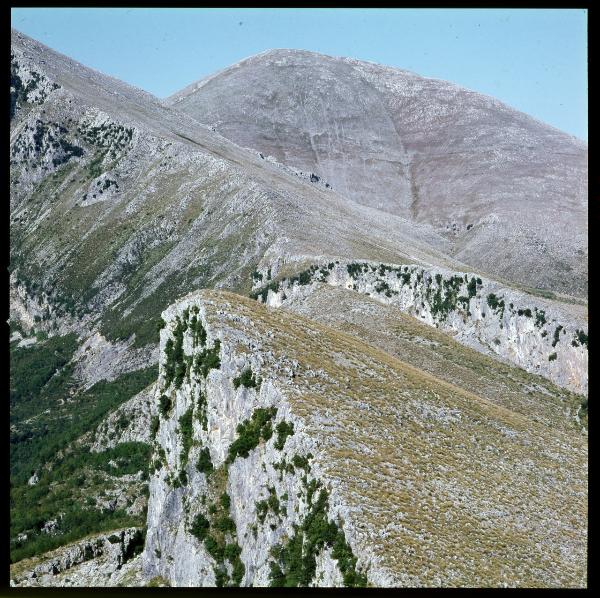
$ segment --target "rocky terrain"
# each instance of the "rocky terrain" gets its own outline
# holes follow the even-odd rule
[[[346,116],[325,111],[318,123],[331,149],[326,160],[317,137],[288,135],[284,126],[307,127],[314,114],[314,81],[297,98],[313,53],[274,52],[251,59],[165,101],[83,66],[14,30],[11,35],[10,243],[11,585],[118,585],[583,586],[586,582],[587,305],[586,214],[581,199],[586,182],[584,145],[490,100],[482,121],[481,96],[401,72],[365,63],[321,57],[317,79],[328,89],[331,73],[340,75],[340,94],[365,92],[365,106],[380,115],[363,131],[354,110],[338,98]],[[441,220],[457,217],[447,198],[466,171],[449,155],[465,134],[494,143],[500,133],[531,142],[530,164],[548,188],[546,218],[552,218],[560,191],[570,224],[560,226],[560,245],[546,226],[536,231],[552,249],[553,268],[545,250],[524,250],[526,275],[516,260],[533,224],[525,172],[509,197],[503,160],[528,162],[503,144],[495,179],[472,178],[474,191],[459,202],[474,242]],[[209,109],[233,74],[265,76],[263,90],[270,90],[274,68],[297,72],[288,94],[250,100],[257,110],[244,138],[235,116],[247,100],[231,97],[218,120]],[[381,142],[385,118],[373,106],[386,102],[408,118],[398,99],[411,94],[426,122],[419,151],[415,129]],[[489,258],[504,225],[513,259],[500,252],[490,276]],[[432,134],[455,135],[443,145],[447,159],[431,158]],[[255,143],[272,135],[287,143],[313,139],[314,160],[298,145]],[[454,131],[449,116],[467,97],[474,105]],[[518,231],[499,206],[501,196],[525,228]],[[276,119],[263,109],[289,103]],[[468,145],[479,158],[488,154],[471,139]],[[405,192],[421,198],[407,210]],[[498,192],[477,200],[491,182]],[[436,201],[441,219],[430,217]],[[396,140],[408,139],[399,155]]]

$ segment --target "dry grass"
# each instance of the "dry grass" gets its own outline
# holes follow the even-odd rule
[[[352,522],[363,550],[371,550],[405,583],[413,585],[480,586],[580,586],[585,584],[587,496],[586,476],[587,456],[585,436],[570,426],[551,426],[551,415],[530,418],[519,402],[518,385],[532,381],[504,365],[493,371],[489,385],[502,371],[516,378],[515,385],[509,384],[512,401],[503,403],[500,396],[485,396],[459,385],[460,379],[449,382],[343,332],[280,309],[271,309],[234,294],[202,291],[203,299],[215,302],[206,311],[210,323],[235,337],[241,331],[273,356],[261,376],[278,378],[274,365],[280,359],[296,360],[300,365],[292,384],[285,385],[293,411],[302,419],[323,450],[317,457],[331,485],[339,487],[346,503],[353,509]],[[255,325],[250,327],[226,318],[223,311],[249,317]],[[470,356],[471,361],[459,360],[465,369],[488,358]]]

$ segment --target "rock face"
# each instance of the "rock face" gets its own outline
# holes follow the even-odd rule
[[[587,144],[514,110],[496,100],[452,84],[377,64],[296,50],[273,50],[248,58],[173,95],[168,104],[210,126],[229,139],[293,167],[320,176],[345,197],[383,211],[433,225],[438,232],[453,241],[452,255],[465,263],[506,280],[581,296],[587,293]]]
[[[585,511],[585,438],[558,431],[432,378],[424,378],[389,355],[302,317],[227,293],[203,291],[184,298],[163,313],[158,401],[160,417],[156,432],[155,473],[151,479],[146,546],[142,558],[145,578],[164,577],[173,585],[303,585],[450,586],[478,585],[505,586],[579,586],[585,583],[585,517],[566,515]],[[442,512],[444,525],[435,522]]]
[[[144,540],[142,530],[134,527],[120,530],[115,530],[109,534],[100,534],[50,552],[41,558],[31,559],[11,566],[11,587],[60,586],[114,586],[125,580],[130,585],[136,585],[137,567],[135,555],[139,553]]]
[[[587,393],[588,377],[588,329],[587,318],[557,304],[502,286],[495,282],[470,273],[424,268],[418,266],[347,262],[332,262],[314,266],[291,279],[283,279],[254,293],[269,305],[280,306],[311,293],[319,281],[354,290],[396,307],[423,322],[449,332],[461,343],[498,356],[531,372],[544,376],[559,385],[581,394]]]

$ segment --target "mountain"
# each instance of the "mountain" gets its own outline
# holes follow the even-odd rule
[[[11,585],[18,586],[158,585],[583,586],[586,582],[586,478],[588,326],[586,301],[525,285],[509,282],[457,258],[456,241],[436,224],[385,207],[387,194],[372,187],[381,204],[370,205],[298,162],[236,143],[178,107],[88,68],[13,30],[11,35],[10,246]],[[431,521],[443,516],[445,529],[436,533]]]
[[[272,50],[249,58],[189,86],[169,98],[168,104],[208,125],[237,144],[254,149],[285,164],[322,178],[347,199],[420,223],[429,223],[450,242],[452,257],[504,280],[582,297],[587,293],[587,144],[490,98],[447,82],[372,63],[296,50]]]

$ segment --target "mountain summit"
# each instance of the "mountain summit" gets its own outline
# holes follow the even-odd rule
[[[451,254],[456,258],[509,281],[582,296],[587,293],[587,144],[513,109],[494,99],[441,80],[422,77],[411,72],[346,58],[338,58],[305,51],[281,49],[258,54],[191,85],[170,97],[166,103],[206,124],[234,142],[326,180],[340,194],[359,203],[421,223],[428,223],[452,242]]]

